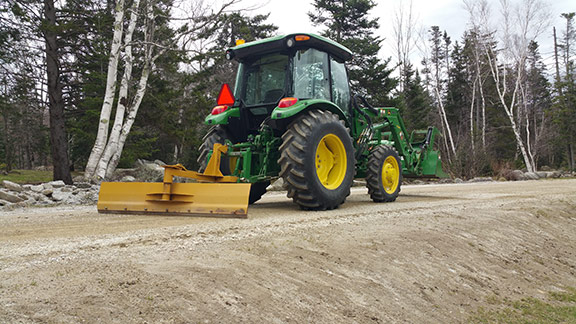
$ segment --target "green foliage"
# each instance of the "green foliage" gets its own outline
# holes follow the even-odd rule
[[[330,0],[314,0],[313,4],[315,8],[314,12],[309,12],[308,16],[314,25],[322,25],[327,28],[321,34],[349,48],[354,54],[352,61],[348,64],[349,74],[352,91],[361,94],[378,106],[394,106],[398,102],[391,97],[391,91],[397,86],[398,80],[391,76],[393,69],[389,68],[391,58],[381,61],[378,57],[378,53],[381,47],[382,39],[374,34],[379,26],[377,18],[370,18],[369,12],[377,5],[371,0],[346,0],[342,1]]]
[[[422,129],[426,129],[431,123],[431,111],[432,113],[431,99],[424,87],[418,71],[414,71],[411,64],[407,64],[403,72],[403,86],[398,98],[399,104],[398,106],[403,117],[406,127],[411,130]]]

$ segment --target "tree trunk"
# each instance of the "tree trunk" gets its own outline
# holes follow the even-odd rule
[[[62,180],[67,184],[72,184],[68,153],[68,144],[65,129],[63,92],[63,86],[60,79],[60,73],[56,26],[56,10],[54,4],[54,0],[44,0],[44,4],[45,26],[43,32],[45,40],[46,67],[47,75],[47,85],[49,104],[50,130],[50,139],[53,167],[53,176],[54,180]]]
[[[572,143],[569,143],[568,146],[568,157],[569,169],[574,172],[575,168],[574,153],[574,149]]]
[[[105,170],[100,170],[100,172],[105,171],[104,173],[99,173],[99,175],[104,175],[105,179],[111,177],[118,164],[125,143],[128,135],[135,120],[139,108],[146,91],[147,82],[154,63],[155,58],[150,58],[150,63],[145,65],[142,72],[135,97],[131,106],[128,111],[128,115],[120,133],[120,137],[118,141],[116,149],[110,159]]]
[[[129,83],[132,78],[133,57],[132,54],[132,37],[138,17],[139,0],[135,0],[131,7],[131,12],[129,24],[124,39],[124,56],[125,66],[119,91],[119,97],[117,105],[113,127],[103,153],[98,162],[97,167],[94,173],[100,179],[108,178],[112,175],[107,176],[106,172],[109,168],[110,161],[119,149],[121,154],[119,141],[125,120],[125,114],[126,108],[129,104],[128,93]]]
[[[104,100],[101,111],[99,122],[97,137],[85,169],[85,178],[93,178],[101,156],[104,151],[108,139],[109,127],[109,121],[116,91],[116,83],[121,41],[123,32],[124,0],[118,0],[115,9],[115,14],[114,31],[108,66],[106,88]]]

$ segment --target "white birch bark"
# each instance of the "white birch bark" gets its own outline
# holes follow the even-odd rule
[[[139,108],[146,92],[147,82],[150,74],[152,70],[153,62],[151,64],[144,67],[139,83],[136,95],[127,115],[126,120],[121,130],[116,149],[110,159],[106,169],[105,169],[103,174],[104,178],[110,178],[115,170],[120,159],[122,151],[128,135],[134,123]]]
[[[438,104],[439,111],[441,116],[441,121],[442,123],[445,127],[446,134],[450,145],[449,147],[453,154],[454,155],[456,154],[454,142],[453,140],[451,128],[447,119],[447,118],[444,106],[438,87],[438,85],[437,84],[434,88],[436,96],[437,96]]]
[[[109,129],[109,121],[114,100],[116,89],[117,70],[118,66],[121,40],[122,40],[123,28],[124,6],[125,0],[118,0],[115,9],[114,31],[108,65],[106,90],[99,121],[97,137],[86,166],[85,173],[85,178],[92,178],[107,142]]]
[[[507,95],[509,95],[507,85],[505,68],[502,77],[500,76],[499,67],[496,58],[492,57],[491,53],[487,52],[487,55],[493,78],[495,83],[498,96],[501,104],[509,120],[518,146],[521,152],[526,167],[529,172],[535,172],[534,168],[525,146],[519,127],[517,126],[514,109],[516,102],[516,98],[520,83],[522,69],[517,67],[516,78],[513,91],[512,91],[510,103],[506,102]],[[519,63],[524,64],[523,60]]]
[[[148,78],[154,67],[154,63],[158,57],[164,53],[165,49],[160,50],[157,54],[153,56],[153,52],[154,46],[152,42],[154,38],[154,15],[152,6],[150,1],[146,1],[146,27],[144,31],[144,38],[147,44],[145,48],[144,66],[138,84],[135,96],[131,104],[127,110],[127,116],[122,118],[123,123],[118,133],[118,138],[113,150],[104,168],[99,170],[99,176],[103,178],[110,178],[115,170],[120,159],[122,151],[128,135],[133,125],[143,98],[146,92]]]
[[[475,153],[475,142],[474,121],[474,107],[476,103],[476,90],[478,78],[476,77],[473,82],[472,91],[472,97],[470,107],[470,135],[472,154],[474,157]]]
[[[97,178],[104,179],[108,165],[112,157],[119,148],[119,140],[123,125],[126,108],[129,102],[128,95],[128,91],[129,83],[132,77],[133,60],[132,49],[132,43],[133,33],[135,29],[138,18],[138,9],[140,0],[134,0],[130,9],[131,13],[127,31],[126,32],[124,40],[124,57],[125,67],[121,82],[116,110],[115,118],[112,130],[104,151],[98,162],[97,168],[95,171]]]

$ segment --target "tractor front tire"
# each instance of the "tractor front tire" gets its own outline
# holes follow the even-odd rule
[[[281,156],[278,161],[281,168],[280,175],[284,180],[288,192],[286,196],[290,198],[304,210],[328,210],[336,208],[343,203],[349,194],[355,171],[355,161],[352,141],[344,122],[339,119],[337,115],[327,111],[312,110],[305,113],[291,124],[282,136],[283,143],[280,147]]]
[[[398,154],[392,147],[384,145],[380,145],[373,149],[369,156],[367,170],[366,182],[369,195],[374,202],[392,202],[396,200],[401,189],[402,177],[402,168],[400,159]]]

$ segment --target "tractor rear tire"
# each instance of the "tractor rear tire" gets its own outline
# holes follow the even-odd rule
[[[369,156],[367,168],[366,185],[371,199],[375,202],[392,202],[396,200],[401,189],[402,177],[402,165],[398,154],[391,146],[381,145],[373,149]]]
[[[304,210],[328,210],[336,208],[343,203],[349,194],[355,171],[355,161],[352,140],[344,123],[338,116],[328,111],[313,110],[305,113],[293,122],[282,136],[283,143],[280,147],[281,156],[278,161],[281,168],[280,175],[283,179],[288,192],[286,196],[290,198]]]
[[[199,147],[199,155],[197,161],[200,166],[198,171],[203,173],[208,163],[208,155],[213,148],[214,143],[225,144],[226,139],[233,141],[232,137],[228,131],[224,126],[220,125],[216,125],[210,129],[208,133],[204,136],[203,140],[203,144]],[[222,158],[220,164],[220,170],[223,175],[230,175],[232,172],[230,162],[228,158]]]

